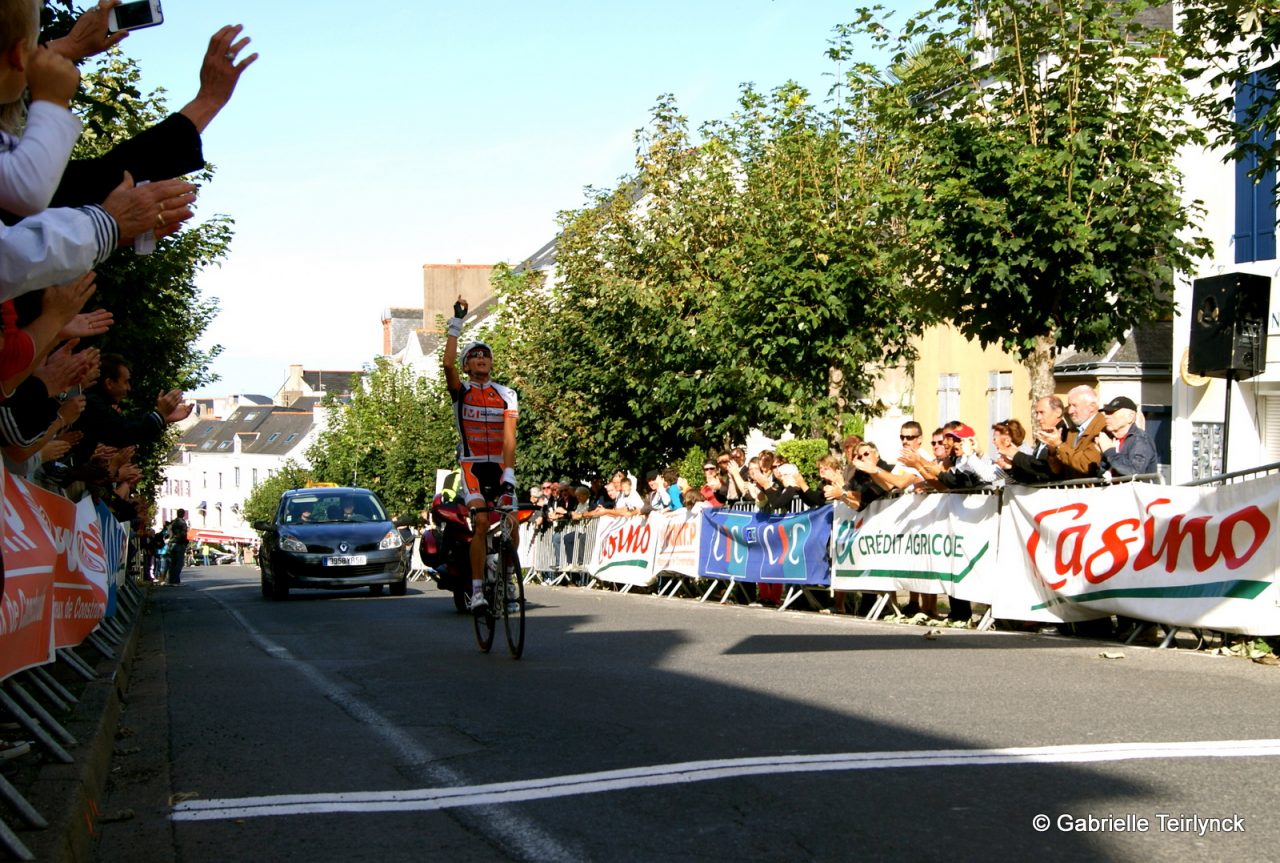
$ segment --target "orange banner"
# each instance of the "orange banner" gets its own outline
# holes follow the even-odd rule
[[[44,509],[34,497],[34,493],[49,494],[1,472],[4,484],[4,526],[3,537],[5,574],[3,596],[0,600],[0,679],[22,670],[51,661],[53,652],[52,642],[54,566],[57,558],[52,538],[53,528]],[[68,508],[71,502],[63,500]]]
[[[105,614],[107,602],[107,571],[105,550],[101,538],[101,530],[92,500],[87,497],[74,505],[62,498],[57,499],[70,508],[68,524],[75,526],[69,544],[59,556],[56,564],[53,603],[54,649],[77,646],[95,629]]]
[[[106,610],[108,573],[100,526],[92,501],[86,498],[79,505],[14,476],[3,476],[4,523],[3,538],[5,573],[3,597],[0,601],[0,679],[27,668],[49,662],[55,649],[79,645],[98,625]]]

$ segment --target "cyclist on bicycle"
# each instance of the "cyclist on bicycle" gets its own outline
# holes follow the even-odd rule
[[[458,341],[469,304],[460,296],[454,305],[454,317],[449,321],[443,361],[446,379],[460,436],[458,451],[464,498],[467,507],[515,504],[515,458],[518,409],[515,390],[490,381],[493,365],[492,349],[484,342],[474,341],[468,344],[462,354],[462,370],[469,378],[462,381],[457,368]],[[472,510],[474,532],[470,550],[472,581],[471,611],[482,614],[488,606],[482,592],[486,558],[486,539],[490,522],[490,512]]]

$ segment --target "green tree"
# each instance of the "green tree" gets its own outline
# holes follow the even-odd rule
[[[1134,326],[1171,315],[1173,276],[1209,250],[1207,242],[1194,236],[1199,207],[1182,201],[1175,157],[1180,147],[1200,141],[1199,132],[1183,120],[1189,100],[1180,75],[1182,54],[1171,32],[1143,28],[1139,16],[1146,3],[1092,0],[981,2],[942,0],[894,33],[874,11],[864,10],[858,21],[841,31],[841,51],[851,51],[850,37],[861,32],[897,50],[897,80],[884,77],[877,120],[910,156],[909,204],[914,247],[928,264],[914,275],[963,334],[1021,356],[1031,372],[1033,397],[1053,392],[1052,365],[1059,346],[1099,352]]]
[[[791,439],[778,442],[776,449],[778,454],[797,466],[811,485],[816,485],[820,482],[817,461],[831,452],[830,443],[824,439]]]
[[[362,385],[346,405],[326,396],[328,424],[307,452],[316,480],[365,487],[375,491],[395,515],[414,515],[426,508],[434,487],[435,469],[451,466],[455,460],[456,439],[449,400],[442,383],[415,378],[411,369],[394,366],[384,358],[377,358],[364,377]]]
[[[740,108],[731,118],[704,126],[696,143],[672,96],[662,97],[638,143],[636,174],[612,190],[592,190],[587,207],[562,215],[555,285],[512,288],[503,302],[513,320],[527,322],[516,356],[507,359],[522,402],[535,408],[538,458],[569,469],[624,464],[639,468],[666,464],[689,449],[720,447],[756,426],[778,434],[792,423],[821,436],[837,434],[858,392],[871,388],[881,365],[908,360],[924,308],[905,275],[904,224],[892,211],[899,160],[869,125],[867,92],[848,86],[819,109],[801,87],[790,83],[766,95],[745,87]]]
[[[253,487],[243,506],[242,514],[246,522],[251,525],[257,521],[271,521],[274,517],[279,500],[284,491],[305,487],[313,478],[312,472],[298,464],[295,460],[289,459],[284,462],[279,471],[266,478]]]

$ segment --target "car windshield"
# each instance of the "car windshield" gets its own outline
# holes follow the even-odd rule
[[[390,521],[376,498],[367,493],[347,492],[343,493],[320,493],[293,496],[288,502],[284,514],[284,523],[292,524]]]

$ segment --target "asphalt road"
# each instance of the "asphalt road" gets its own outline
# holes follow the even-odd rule
[[[717,860],[1275,860],[1280,841],[1274,777],[1280,765],[1275,717],[1280,670],[1236,659],[1050,637],[948,630],[929,640],[919,628],[818,614],[714,605],[568,588],[532,587],[526,657],[513,662],[500,641],[488,656],[476,650],[470,624],[434,586],[411,585],[407,598],[301,592],[282,604],[259,597],[256,568],[216,567],[186,571],[183,586],[157,590],[146,618],[100,826],[98,861],[204,861]]]

